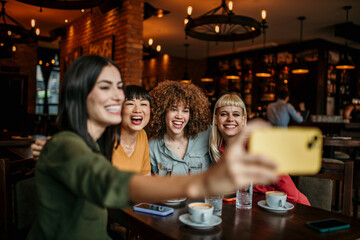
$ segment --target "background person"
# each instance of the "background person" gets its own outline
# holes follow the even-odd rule
[[[121,124],[121,110],[124,99],[123,84],[118,66],[108,58],[94,55],[81,56],[72,63],[65,75],[60,94],[58,123],[62,131],[56,134],[45,145],[35,169],[35,177],[37,201],[37,215],[27,239],[74,239],[109,239],[106,232],[107,216],[106,207],[117,208],[129,206],[131,202],[152,202],[183,197],[196,198],[214,194],[219,195],[237,188],[243,188],[251,182],[258,183],[266,183],[276,178],[275,167],[271,161],[262,156],[256,156],[246,153],[244,148],[246,137],[252,131],[260,127],[264,127],[262,122],[255,122],[244,131],[234,146],[230,146],[220,162],[203,174],[190,176],[162,177],[145,176],[118,170],[108,160],[112,155],[115,137],[112,126]],[[96,142],[100,140],[100,147]]]
[[[233,143],[246,125],[247,113],[245,104],[239,95],[233,93],[231,94],[226,94],[219,98],[215,105],[213,117],[213,126],[210,138],[210,151],[215,161],[219,160],[226,147]],[[310,204],[306,196],[299,191],[289,175],[284,175],[279,177],[279,180],[269,185],[254,185],[253,191],[258,192],[265,193],[268,191],[281,191],[286,193],[289,200],[293,202],[300,203],[306,205],[310,205]]]
[[[278,98],[277,101],[269,104],[267,108],[267,117],[270,122],[273,126],[283,127],[287,127],[291,119],[298,123],[302,122],[303,118],[300,113],[297,112],[293,106],[289,103],[288,104],[289,99],[289,95],[288,91],[284,90],[280,90]]]
[[[207,169],[212,163],[209,153],[209,141],[211,113],[210,112],[210,104],[207,98],[201,89],[193,84],[182,83],[177,81],[165,81],[158,84],[150,93],[153,99],[152,114],[152,118],[150,124],[150,134],[151,138],[149,142],[150,148],[151,167],[154,174],[159,174],[158,164],[171,162],[173,165],[173,175],[187,175],[189,163],[196,161],[201,163],[203,171]]]

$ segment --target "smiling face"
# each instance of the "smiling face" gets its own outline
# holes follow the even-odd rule
[[[184,134],[184,130],[189,120],[190,116],[190,109],[183,104],[184,103],[179,103],[179,104],[171,106],[167,111],[165,116],[166,132],[167,134],[174,135]]]
[[[121,120],[121,110],[124,99],[123,84],[119,71],[113,66],[109,65],[104,67],[99,75],[93,88],[87,97],[86,103],[87,107],[88,116],[87,123],[87,127],[90,134],[95,140],[100,132],[100,136],[107,126],[113,125],[120,124]]]
[[[226,142],[227,142],[227,140],[235,136],[240,133],[240,132],[245,125],[246,123],[246,116],[243,115],[243,110],[241,107],[229,106],[225,106],[219,108],[215,117],[215,125],[217,126],[218,130]]]
[[[139,131],[145,127],[148,123],[150,119],[150,102],[147,100],[143,98],[139,99],[134,98],[130,100],[125,100],[122,111],[122,128],[123,128],[134,131]]]

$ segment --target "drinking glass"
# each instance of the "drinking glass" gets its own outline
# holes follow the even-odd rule
[[[189,175],[200,174],[202,171],[202,163],[198,161],[193,161],[188,163],[188,173]]]
[[[205,196],[205,203],[210,204],[212,205],[214,209],[213,214],[219,216],[221,216],[222,212],[222,204],[223,206],[222,200],[222,196]]]
[[[173,164],[171,162],[161,163],[162,162],[158,163],[159,173],[159,175],[164,176],[171,176],[172,174],[173,168]]]
[[[241,209],[251,209],[252,205],[253,186],[252,183],[251,183],[249,187],[246,189],[238,189],[236,192],[236,208]]]

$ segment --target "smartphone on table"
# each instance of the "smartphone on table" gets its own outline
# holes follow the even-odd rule
[[[249,147],[249,152],[256,154],[261,154],[273,160],[278,165],[278,174],[303,175],[317,174],[321,168],[322,150],[322,133],[319,128],[307,127],[292,127],[286,128],[272,127],[270,128],[256,130],[250,135],[248,147]]]
[[[232,192],[234,193],[225,194],[223,198],[223,201],[227,202],[231,202],[236,200],[236,192]]]
[[[174,209],[170,207],[167,207],[159,205],[152,204],[146,203],[142,203],[138,204],[133,207],[134,211],[142,212],[157,215],[162,216],[166,216],[173,213],[174,211]]]
[[[324,219],[322,220],[309,222],[305,224],[308,226],[308,227],[320,232],[327,232],[339,230],[344,229],[346,229],[350,227],[350,224],[336,219]]]

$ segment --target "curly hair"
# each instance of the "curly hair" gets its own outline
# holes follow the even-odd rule
[[[165,116],[167,111],[174,105],[181,103],[185,104],[190,109],[190,118],[184,130],[184,133],[187,138],[195,138],[199,132],[205,131],[209,127],[211,119],[210,106],[208,99],[200,88],[193,84],[179,82],[166,80],[166,81],[160,83],[150,92],[153,102],[151,113],[152,119],[151,117],[150,124],[149,135],[154,138],[161,138],[165,135],[166,131]]]

